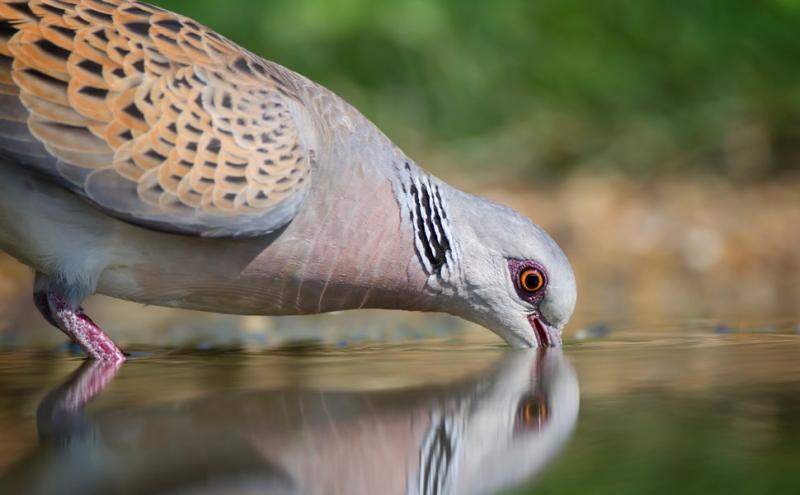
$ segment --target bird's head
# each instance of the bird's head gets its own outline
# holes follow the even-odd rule
[[[576,303],[576,282],[570,263],[561,249],[545,231],[524,216],[508,208],[453,189],[448,189],[450,218],[457,251],[454,271],[457,275],[456,308],[455,313],[464,318],[489,328],[515,347],[555,347],[561,345],[561,332],[572,314]]]

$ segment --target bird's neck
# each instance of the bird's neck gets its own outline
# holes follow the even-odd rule
[[[402,169],[404,156],[383,135],[374,131],[371,125],[352,131],[349,136],[337,136],[335,146],[320,151],[317,172],[308,199],[301,212],[281,235],[277,241],[262,253],[255,267],[265,270],[265,276],[283,280],[280,297],[284,307],[291,307],[295,313],[305,314],[364,308],[379,308],[430,311],[442,311],[440,298],[429,284],[430,275],[420,261],[415,243],[416,239],[407,208],[398,196],[398,170]],[[276,269],[277,259],[282,264]]]

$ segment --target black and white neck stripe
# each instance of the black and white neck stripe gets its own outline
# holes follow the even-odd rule
[[[447,279],[454,266],[455,261],[451,229],[449,219],[439,186],[431,181],[428,176],[416,174],[409,163],[405,163],[405,179],[402,185],[403,192],[407,200],[409,218],[414,232],[415,251],[423,268],[428,275],[442,279]]]

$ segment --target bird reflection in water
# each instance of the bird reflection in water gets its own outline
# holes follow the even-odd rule
[[[114,377],[119,365],[89,361],[43,401],[38,412],[40,446],[0,480],[0,493],[107,493],[210,494],[253,493],[385,494],[394,493],[427,494],[490,493],[529,480],[551,460],[571,434],[578,415],[579,389],[573,370],[559,350],[537,351],[519,350],[505,352],[490,369],[455,383],[385,391],[352,392],[293,389],[274,391],[232,391],[202,398],[144,407],[87,414],[83,409]]]

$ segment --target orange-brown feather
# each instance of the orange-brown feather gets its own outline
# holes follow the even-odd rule
[[[145,225],[150,217],[180,223],[201,215],[242,217],[269,213],[287,198],[304,190],[311,170],[301,133],[289,106],[302,104],[284,69],[256,57],[189,19],[140,2],[116,0],[0,0],[0,95],[17,98],[22,106],[0,109],[0,127],[24,120],[32,137],[41,142],[52,156],[68,166],[73,183],[76,169],[107,169],[101,183],[103,187],[128,186],[138,195]],[[103,194],[103,199],[89,198],[113,213],[128,214],[115,204],[113,194]],[[62,168],[43,160],[37,166],[56,176]],[[77,184],[79,193],[92,194]]]

